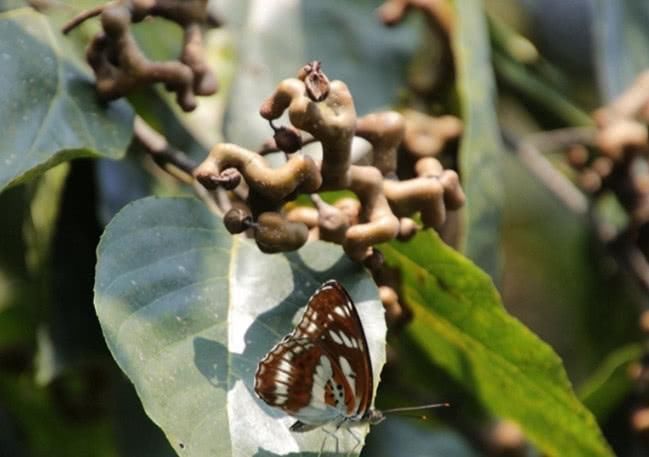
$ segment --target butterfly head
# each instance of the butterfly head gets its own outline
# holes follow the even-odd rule
[[[385,418],[384,414],[379,410],[373,409],[374,408],[370,409],[365,413],[363,417],[363,421],[373,425],[381,422],[386,419]]]

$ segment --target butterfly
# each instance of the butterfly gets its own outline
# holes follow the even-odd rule
[[[289,429],[294,432],[305,432],[332,423],[336,429],[369,423],[376,424],[384,420],[384,414],[372,407],[373,385],[373,375],[369,349],[360,318],[350,295],[337,280],[329,280],[320,286],[308,301],[304,314],[297,326],[268,352],[259,363],[256,371],[254,389],[257,395],[269,405],[281,409],[298,420]],[[352,433],[359,446],[359,439]]]

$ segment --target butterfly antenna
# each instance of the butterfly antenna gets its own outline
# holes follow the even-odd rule
[[[411,407],[404,407],[388,409],[381,412],[385,414],[389,414],[399,412],[412,411],[428,409],[436,408],[441,407],[450,407],[450,403],[446,402],[442,403],[436,403],[430,404]]]

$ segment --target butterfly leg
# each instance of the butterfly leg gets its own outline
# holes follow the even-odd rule
[[[349,454],[346,455],[350,456],[353,455],[356,449],[362,444],[360,438],[355,434],[351,428],[347,428],[348,432],[350,433],[354,440],[356,444],[355,445],[352,449]]]
[[[333,437],[333,438],[335,442],[335,449],[336,455],[339,451],[339,441],[337,435],[333,432],[326,429],[326,427],[322,427],[322,431],[328,435],[323,441],[319,452],[318,457],[322,456],[327,439],[329,436]]]

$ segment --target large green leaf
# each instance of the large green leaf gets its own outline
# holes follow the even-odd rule
[[[466,388],[494,415],[516,421],[524,430],[528,438],[541,450],[549,456],[610,456],[611,452],[603,439],[592,415],[575,397],[561,362],[553,350],[514,318],[507,314],[489,277],[468,260],[447,246],[431,230],[420,234],[408,244],[396,242],[385,246],[383,251],[389,264],[399,267],[402,273],[404,298],[412,307],[415,315],[410,330],[412,336],[435,363]]]
[[[456,20],[452,40],[456,63],[457,85],[464,125],[464,129],[459,156],[460,170],[467,199],[464,213],[463,251],[499,283],[501,265],[500,246],[502,210],[501,163],[503,150],[495,110],[495,87],[485,15],[480,0],[455,0]]]
[[[620,94],[636,77],[639,73],[649,67],[649,29],[646,25],[649,21],[649,3],[644,0],[618,0],[613,2],[606,0],[597,0],[594,4],[594,24],[593,29],[596,48],[595,57],[598,73],[598,81],[604,101],[608,101]]]
[[[376,387],[384,360],[385,326],[382,308],[373,282],[363,268],[348,260],[337,246],[318,242],[309,244],[298,252],[272,255],[261,254],[254,243],[227,233],[220,219],[214,216],[198,201],[188,198],[169,199],[147,198],[128,205],[108,225],[99,246],[95,291],[95,306],[108,345],[115,359],[134,384],[147,413],[162,429],[178,454],[184,456],[267,456],[318,452],[326,434],[320,430],[301,434],[292,433],[287,429],[293,420],[257,399],[252,389],[256,363],[293,326],[292,321],[309,296],[325,279],[336,278],[343,282],[355,300],[365,328],[372,354]],[[339,432],[341,450],[348,451],[354,447],[354,441],[347,431]],[[355,433],[364,436],[368,429],[361,427]],[[333,438],[328,440],[327,449],[334,446]]]
[[[8,185],[20,182],[62,161],[82,156],[101,156],[111,158],[121,158],[131,140],[132,112],[124,102],[116,102],[105,105],[98,102],[94,88],[88,76],[81,72],[67,52],[58,32],[44,16],[29,9],[17,9],[0,14],[0,61],[3,69],[0,81],[0,123],[3,127],[0,142],[0,190]]]

